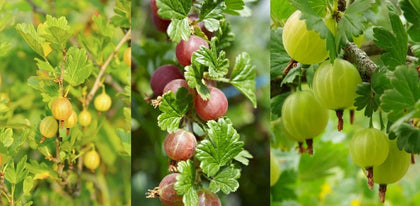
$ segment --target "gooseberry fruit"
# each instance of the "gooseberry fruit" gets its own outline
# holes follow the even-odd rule
[[[181,40],[176,47],[176,56],[179,63],[183,66],[187,66],[191,64],[191,59],[194,52],[200,49],[201,45],[207,48],[209,48],[209,46],[206,40],[205,40],[200,37],[192,35],[188,40],[188,41]]]
[[[228,102],[226,97],[222,91],[215,87],[208,87],[210,92],[210,98],[206,100],[203,100],[198,94],[194,99],[194,107],[197,114],[202,120],[207,121],[211,120],[215,120],[222,116],[227,112],[228,106]]]
[[[152,12],[152,19],[155,26],[157,30],[162,31],[160,32],[166,33],[166,31],[171,21],[172,20],[162,19],[158,14],[158,8],[156,2],[156,0],[152,0],[150,1],[150,5]]]
[[[109,110],[111,106],[112,102],[111,97],[107,94],[104,92],[101,93],[101,94],[96,97],[94,101],[94,105],[97,111],[104,112]]]
[[[359,166],[367,170],[368,185],[371,190],[373,187],[373,167],[382,164],[388,156],[389,147],[388,138],[383,132],[374,128],[366,128],[368,129],[363,129],[355,133],[351,140],[349,148],[351,157],[354,163]]]
[[[280,170],[280,166],[276,157],[276,156],[270,153],[270,186],[272,186],[276,184],[279,178],[281,173]]]
[[[190,90],[190,89],[186,81],[187,80],[181,79],[176,79],[171,81],[164,87],[163,92],[164,93],[168,93],[166,92],[172,91],[175,95],[180,87],[185,87]]]
[[[197,22],[196,24],[200,29],[206,36],[208,39],[212,39],[211,38],[213,34],[213,33],[207,30],[204,24],[204,22],[200,21],[201,22]],[[191,21],[195,21],[199,20],[198,14],[192,14],[188,16]]]
[[[198,191],[198,206],[221,206],[221,204],[220,200],[216,194],[211,192],[211,191],[203,189],[199,190]]]
[[[83,162],[86,168],[91,169],[89,170],[94,171],[99,166],[100,162],[100,157],[98,153],[94,150],[91,150],[84,155]]]
[[[92,118],[90,113],[87,109],[83,109],[82,112],[80,112],[78,120],[80,125],[84,127],[88,126],[91,122]]]
[[[63,97],[59,97],[53,102],[52,107],[52,113],[54,117],[58,120],[64,121],[65,120],[69,118],[73,111],[72,106],[70,102],[67,98]]]
[[[77,113],[74,111],[72,111],[72,113],[68,119],[64,121],[64,127],[67,128],[66,131],[67,136],[69,133],[69,129],[74,127],[75,125],[76,127],[77,121],[77,117],[78,119]]]
[[[123,56],[123,60],[127,65],[131,66],[131,47],[127,47],[124,52]]]
[[[303,64],[313,64],[320,63],[328,57],[328,53],[326,47],[326,43],[325,39],[321,39],[320,34],[312,30],[307,30],[306,24],[304,20],[299,19],[301,12],[297,10],[289,17],[284,26],[282,36],[284,47],[286,51],[292,59]]]
[[[180,129],[172,133],[168,134],[165,138],[164,143],[164,149],[167,155],[172,159],[177,161],[190,159],[195,153],[196,145],[197,147],[197,142],[195,136],[190,132]]]
[[[41,144],[45,139],[46,138],[50,138],[54,137],[57,133],[58,129],[58,124],[56,119],[52,116],[48,116],[41,120],[39,127],[40,131],[40,132],[43,136],[41,140]]]
[[[356,92],[356,88],[362,81],[358,71],[351,63],[345,60],[339,59],[335,59],[333,65],[328,61],[326,61],[319,66],[316,71],[314,75],[313,82],[313,88],[314,94],[320,103],[327,108],[332,110],[336,110],[339,119],[338,128],[339,132],[342,128],[343,121],[342,118],[343,110],[352,106],[355,98],[357,96]]]
[[[179,69],[179,68],[173,65],[163,65],[158,68],[153,74],[151,78],[150,83],[152,89],[155,95],[159,95],[159,96],[163,94],[163,90],[166,85],[171,81],[175,79],[184,79],[184,75],[183,74]]]
[[[387,157],[385,161],[380,165],[373,168],[373,176],[374,182],[380,184],[379,191],[379,196],[382,203],[385,201],[385,196],[387,184],[391,184],[401,179],[406,173],[409,167],[411,158],[410,154],[404,151],[399,150],[396,139],[389,142],[389,152]]]
[[[182,198],[183,196],[177,194],[177,192],[174,188],[174,186],[177,180],[176,179],[178,173],[173,173],[164,177],[161,181],[159,185],[159,198],[161,202],[164,206],[183,206]]]
[[[307,151],[309,154],[313,154],[312,145],[312,139],[322,133],[326,126],[328,121],[328,110],[321,105],[314,96],[312,91],[305,90],[307,91],[299,91],[292,94],[287,97],[282,107],[282,121],[284,128],[287,128],[287,132],[300,142],[306,141],[307,145]]]

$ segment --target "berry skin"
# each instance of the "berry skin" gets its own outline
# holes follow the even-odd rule
[[[279,178],[281,173],[280,168],[280,166],[276,157],[276,156],[270,153],[270,186],[272,186],[276,184]]]
[[[326,43],[325,39],[321,39],[320,34],[312,30],[307,29],[305,21],[300,19],[301,12],[297,10],[289,17],[284,26],[282,36],[284,47],[289,56],[293,59],[303,64],[313,64],[320,63],[328,57],[328,53],[326,49]]]
[[[172,133],[168,134],[165,138],[164,143],[164,149],[167,155],[172,159],[178,161],[190,159],[195,153],[196,145],[197,147],[197,142],[195,136],[191,133],[187,131],[180,129]]]
[[[176,79],[171,81],[164,87],[163,91],[163,95],[164,94],[170,91],[171,91],[175,94],[177,93],[178,89],[182,87],[186,87],[189,91],[191,94],[190,89],[186,81],[187,80],[181,79]]]
[[[112,102],[111,97],[107,94],[104,92],[103,92],[95,98],[94,103],[94,107],[95,107],[97,111],[104,112],[109,110],[111,106]]]
[[[163,94],[163,90],[166,85],[171,81],[175,79],[185,79],[183,74],[179,69],[179,68],[173,65],[163,65],[158,68],[153,74],[150,81],[150,84],[154,94],[159,96]]]
[[[183,66],[187,66],[191,64],[191,59],[194,52],[200,49],[201,45],[207,48],[209,48],[207,41],[197,36],[189,36],[191,37],[187,41],[181,40],[176,47],[176,56],[179,63]]]
[[[58,124],[56,119],[52,116],[48,116],[41,120],[39,128],[40,129],[40,133],[44,136],[42,137],[51,138],[55,136],[56,136],[58,129]]]
[[[65,120],[69,118],[73,111],[71,103],[67,98],[63,97],[59,97],[53,102],[52,109],[53,116],[58,120]]]
[[[90,125],[92,119],[91,115],[88,110],[85,109],[81,112],[80,113],[78,119],[80,125],[84,127],[88,126],[89,125]]]
[[[211,192],[211,191],[203,189],[199,190],[198,191],[198,206],[221,206],[221,204],[220,200],[216,194]]]
[[[161,32],[166,33],[166,31],[171,21],[172,20],[162,19],[158,14],[158,8],[156,2],[156,0],[152,0],[150,1],[150,5],[152,12],[152,19],[155,26],[157,30],[158,30]]]
[[[91,150],[84,155],[83,162],[86,168],[91,169],[89,170],[94,171],[100,164],[100,157],[98,153],[94,150]]]
[[[159,185],[159,198],[161,202],[164,206],[182,206],[184,205],[182,201],[183,196],[177,194],[177,192],[174,188],[174,186],[177,180],[176,179],[178,173],[173,173],[164,177],[161,181]]]
[[[131,66],[131,47],[129,47],[125,49],[123,56],[123,60],[127,65]]]
[[[332,64],[328,61],[326,61],[319,66],[316,71],[313,80],[313,87],[314,95],[318,98],[319,102],[329,109],[336,110],[345,109],[350,107],[353,105],[354,99],[357,95],[356,90],[357,85],[361,83],[362,81],[358,71],[351,63],[345,60],[339,59],[335,59],[334,64]]]
[[[208,87],[210,92],[210,98],[207,100],[203,100],[198,94],[194,99],[194,107],[196,112],[200,119],[205,120],[203,121],[215,120],[223,116],[227,112],[228,106],[228,102],[226,97],[222,91],[217,88],[213,87]]]
[[[77,113],[74,111],[72,111],[72,113],[68,119],[64,121],[64,127],[67,128],[74,128],[72,127],[76,126],[77,122],[77,117],[78,119]]]

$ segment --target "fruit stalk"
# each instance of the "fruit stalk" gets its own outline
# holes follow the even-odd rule
[[[371,191],[372,190],[374,185],[373,174],[373,167],[368,167],[370,168],[366,168],[368,181],[368,187]]]
[[[343,110],[336,110],[336,115],[338,119],[338,122],[337,127],[338,131],[341,131],[343,128]]]
[[[385,202],[385,198],[387,187],[387,185],[385,184],[380,184],[379,189],[379,194],[380,202],[383,203]]]
[[[306,150],[309,155],[313,155],[313,139],[306,139],[307,149],[308,150]]]

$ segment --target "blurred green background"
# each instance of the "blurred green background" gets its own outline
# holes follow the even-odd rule
[[[236,36],[233,46],[226,51],[232,63],[235,56],[244,51],[248,52],[257,69],[257,90],[258,108],[254,109],[250,101],[241,95],[228,97],[229,105],[227,116],[232,119],[234,126],[245,143],[245,147],[254,157],[248,166],[243,167],[238,191],[227,196],[220,192],[218,193],[223,205],[235,206],[240,205],[269,205],[270,200],[269,193],[269,138],[269,41],[270,34],[269,28],[269,0],[257,1],[247,4],[253,11],[252,16],[247,18],[227,16],[232,26],[232,31]],[[157,117],[160,112],[144,101],[145,96],[153,93],[148,82],[154,70],[161,65],[169,63],[176,64],[175,49],[175,44],[169,42],[165,35],[156,30],[151,20],[150,0],[133,1],[132,9],[133,17],[133,29],[132,48],[134,65],[132,67],[132,169],[132,205],[162,205],[158,199],[145,199],[146,190],[155,188],[164,176],[168,174],[168,166],[169,160],[163,149],[163,141],[166,133],[160,130],[157,124]],[[229,86],[218,83],[218,88],[225,88]]]

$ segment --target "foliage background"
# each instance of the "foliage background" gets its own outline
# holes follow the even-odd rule
[[[245,143],[245,147],[254,157],[250,162],[249,166],[243,167],[241,177],[239,181],[240,186],[238,191],[227,196],[218,194],[222,201],[222,205],[269,205],[268,175],[269,157],[269,127],[269,92],[268,88],[269,50],[269,24],[268,19],[269,1],[254,1],[250,6],[253,11],[253,16],[246,18],[227,16],[232,26],[232,31],[236,36],[233,47],[226,51],[231,61],[242,51],[248,52],[257,69],[257,93],[258,109],[253,109],[251,102],[242,96],[229,92],[230,88],[224,90],[229,99],[229,106],[227,116],[231,119],[241,138]],[[133,54],[132,81],[133,96],[132,103],[132,138],[133,142],[132,169],[132,196],[134,205],[161,205],[158,200],[146,199],[144,194],[150,189],[156,187],[164,176],[168,174],[168,166],[169,160],[163,149],[163,141],[166,134],[157,126],[157,118],[159,111],[143,101],[145,96],[152,93],[149,83],[150,76],[158,66],[169,63],[176,63],[175,50],[176,45],[166,42],[166,36],[155,29],[151,19],[149,0],[133,1]]]

